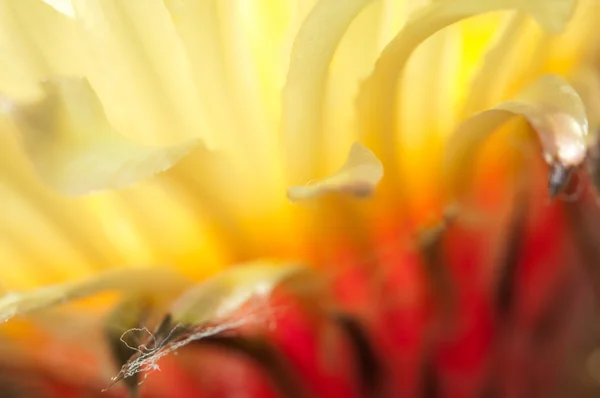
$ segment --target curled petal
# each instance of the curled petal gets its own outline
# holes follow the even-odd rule
[[[357,99],[358,119],[362,132],[375,152],[380,155],[384,163],[397,164],[396,126],[401,117],[396,110],[398,109],[396,94],[406,63],[417,47],[424,41],[442,29],[467,18],[494,11],[513,10],[522,12],[532,17],[549,33],[561,32],[571,15],[574,7],[574,1],[565,0],[535,0],[531,1],[511,0],[451,0],[433,2],[412,15],[402,29],[386,47],[379,58],[371,75],[363,82]],[[392,168],[390,172],[392,178],[397,180],[396,169]]]
[[[78,195],[100,190],[114,188],[122,188],[170,168],[190,152],[199,142],[195,140],[164,148],[152,147],[137,144],[125,138],[113,129],[107,119],[99,99],[85,79],[71,78],[58,78],[41,83],[46,95],[39,101],[32,104],[18,104],[6,98],[0,99],[0,109],[13,120],[20,134],[27,153],[31,159],[38,174],[53,187],[67,194]]]
[[[292,202],[298,200],[314,198],[330,192],[338,192],[347,193],[354,196],[361,197],[370,196],[374,191],[376,186],[382,178],[384,172],[382,163],[369,149],[358,143],[354,143],[352,147],[345,163],[340,170],[331,176],[310,185],[290,187],[287,192],[287,196]]]
[[[289,70],[283,93],[283,124],[289,170],[293,182],[305,180],[308,176],[316,174],[323,156],[321,152],[322,122],[322,110],[328,70],[335,51],[344,34],[353,20],[373,0],[320,0],[304,22],[295,40],[291,53]]]
[[[448,146],[445,169],[449,174],[450,190],[455,192],[458,187],[465,183],[464,172],[470,169],[470,163],[479,147],[491,133],[515,116],[521,116],[525,118],[539,139],[546,162],[551,165],[557,164],[566,169],[578,166],[584,161],[587,149],[586,138],[588,131],[588,123],[583,102],[575,90],[563,79],[555,75],[545,75],[523,91],[513,100],[501,103],[493,108],[475,115],[459,126]]]
[[[509,80],[515,73],[515,65],[523,63],[523,47],[521,42],[528,33],[527,29],[529,20],[527,15],[520,11],[511,15],[493,43],[489,48],[482,60],[481,66],[478,71],[474,74],[464,108],[463,114],[467,116],[487,108],[497,102],[504,89],[509,86]]]
[[[588,66],[580,67],[569,77],[569,81],[575,89],[581,98],[585,106],[589,125],[590,135],[590,141],[593,141],[594,136],[600,128],[600,75],[596,69]]]

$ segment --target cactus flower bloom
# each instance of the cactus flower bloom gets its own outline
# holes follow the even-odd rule
[[[593,344],[600,220],[594,187],[600,178],[596,133],[600,125],[600,29],[596,21],[600,3],[591,0],[0,0],[0,221],[0,394],[18,397],[373,397],[457,398],[482,397],[577,397],[600,392],[600,353]]]

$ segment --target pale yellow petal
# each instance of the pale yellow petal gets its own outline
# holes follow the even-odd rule
[[[430,199],[438,196],[439,183],[437,177],[439,154],[444,144],[445,138],[456,123],[457,107],[462,89],[461,84],[456,77],[463,66],[461,37],[459,29],[453,27],[437,33],[417,47],[406,64],[401,87],[396,91],[398,110],[402,117],[397,120],[396,131],[397,147],[400,170],[406,170],[400,180],[389,179],[396,182],[395,191],[391,195],[397,198],[400,190],[412,193],[403,206],[399,206],[405,214],[419,212],[418,208],[430,208],[437,205]],[[395,168],[389,164],[391,170]]]
[[[390,163],[391,167],[388,174],[399,184],[399,178],[395,167],[398,163],[396,151],[396,126],[401,117],[397,110],[397,100],[395,94],[407,61],[414,51],[422,42],[441,29],[467,18],[480,14],[504,10],[517,10],[528,14],[535,18],[542,27],[551,32],[558,32],[563,28],[571,13],[575,2],[560,0],[536,0],[532,1],[510,0],[492,0],[488,1],[472,0],[453,0],[435,2],[415,13],[407,22],[403,28],[385,49],[375,65],[375,69],[362,86],[358,99],[358,108],[359,124],[368,144],[382,160],[385,164]]]
[[[596,134],[600,128],[600,71],[588,66],[583,66],[576,70],[569,76],[569,80],[582,99],[585,106],[588,120],[590,133]]]
[[[126,139],[114,130],[107,121],[101,104],[86,80],[65,78],[46,81],[42,84],[46,94],[39,102],[32,104],[17,104],[6,98],[2,98],[2,107],[5,114],[12,118],[19,130],[26,150],[40,176],[57,189],[69,194],[82,194],[103,189],[124,187],[163,171],[171,167],[198,145],[198,141],[191,141],[165,148],[157,148],[138,145]]]
[[[598,55],[600,52],[600,38],[598,34],[598,21],[597,17],[600,13],[600,2],[593,0],[578,0],[576,9],[565,30],[562,34],[553,37],[548,46],[544,49],[545,65],[544,73],[552,73],[564,75],[568,74],[583,63],[589,62],[597,64]]]
[[[525,33],[529,21],[526,14],[518,12],[510,16],[500,31],[498,36],[483,59],[482,65],[473,78],[464,109],[463,115],[469,116],[475,112],[489,107],[500,94],[501,90],[506,89],[509,79],[514,73],[514,64],[519,62],[526,63],[523,59],[523,54],[518,46],[519,42]]]
[[[199,95],[212,96],[211,92],[200,93],[194,85],[191,65],[166,6],[161,0],[88,0],[73,2],[78,32],[84,45],[80,51],[86,63],[81,75],[87,77],[105,106],[108,118],[114,126],[128,136],[149,143],[163,145],[170,144],[194,137],[201,137],[211,150],[218,144],[218,132],[207,125],[202,110]]]
[[[7,252],[13,251],[19,258],[10,260],[3,257],[0,276],[0,286],[10,289],[17,287],[27,287],[62,280],[66,277],[83,277],[95,271],[97,266],[103,263],[103,257],[93,255],[97,252],[87,244],[85,235],[71,238],[65,231],[72,233],[81,233],[83,229],[72,228],[67,218],[59,218],[56,223],[57,214],[44,207],[43,198],[32,199],[28,197],[9,181],[1,181],[0,186],[0,197],[2,197],[2,211],[0,217],[0,239],[9,250],[2,250],[2,256]],[[11,273],[15,279],[23,275],[32,279],[28,284],[25,280],[11,282]]]
[[[337,192],[346,193],[358,197],[363,197],[372,195],[375,190],[376,186],[382,178],[384,172],[382,163],[379,160],[369,149],[358,143],[354,143],[351,148],[349,154],[345,163],[338,172],[328,177],[318,181],[313,182],[303,186],[295,186],[288,188],[287,195],[292,202],[298,200],[314,198],[332,192]]]
[[[415,10],[427,5],[428,0],[381,0],[382,6],[382,17],[379,28],[379,33],[377,51],[381,52],[389,42],[393,39],[409,17]]]
[[[205,281],[181,296],[173,305],[171,312],[172,318],[175,323],[181,323],[189,325],[201,325],[206,322],[225,318],[253,298],[266,298],[279,285],[301,273],[308,272],[308,269],[298,264],[286,263],[282,264],[266,261],[253,262],[236,265],[212,278]]]
[[[586,138],[589,129],[586,111],[583,102],[573,87],[564,79],[556,75],[545,75],[518,95],[514,100],[497,105],[494,109],[508,112],[525,117],[539,137],[545,157],[548,162],[557,161],[567,166],[577,166],[584,160],[586,148]]]
[[[418,145],[432,145],[428,141],[434,136],[439,136],[454,125],[455,107],[458,102],[457,91],[452,78],[458,75],[461,65],[461,47],[459,31],[449,29],[433,36],[416,49],[406,64],[403,79],[402,90],[399,95],[400,111],[403,116],[396,127],[401,137],[401,141],[407,145],[406,152],[410,152]]]
[[[2,261],[4,268],[11,268],[11,273],[30,275],[34,275],[29,283],[15,285],[7,282],[8,288],[24,288],[44,283],[54,283],[67,278],[85,277],[100,268],[117,266],[123,262],[113,257],[114,251],[102,232],[92,220],[96,214],[84,206],[82,198],[66,198],[43,182],[33,171],[29,161],[25,155],[17,133],[14,129],[6,129],[0,135],[0,145],[2,152],[0,159],[0,189],[3,205],[0,209],[1,238],[5,241],[17,252],[22,253],[18,257],[19,261]],[[0,274],[0,285],[7,281]]]
[[[227,169],[233,169],[227,183],[232,182],[235,186],[235,196],[244,196],[246,205],[272,207],[284,202],[285,177],[280,135],[281,113],[281,91],[289,59],[289,48],[302,16],[293,13],[294,3],[268,1],[250,2],[240,0],[228,1],[164,0],[180,40],[183,44],[200,104],[195,113],[217,137],[219,146],[232,162]],[[251,188],[242,192],[242,184]],[[240,181],[234,181],[233,175],[239,176]]]
[[[220,147],[230,148],[236,146],[236,135],[241,136],[242,126],[239,119],[233,116],[235,111],[234,101],[231,96],[232,92],[230,72],[231,69],[227,63],[224,51],[222,19],[219,10],[219,2],[215,0],[164,0],[164,4],[169,14],[178,37],[184,49],[189,66],[194,89],[198,94],[199,106],[196,110],[196,117],[203,119],[210,130],[218,133],[215,137]],[[143,2],[137,2],[139,6],[144,7]]]
[[[207,215],[212,213],[212,209],[199,209],[181,196],[181,188],[163,178],[157,178],[128,189],[117,191],[109,191],[83,198],[86,206],[95,215],[86,221],[94,226],[96,231],[104,234],[108,238],[108,243],[119,255],[112,261],[133,266],[146,268],[150,265],[168,264],[195,278],[202,278],[217,272],[230,261],[226,257],[232,254],[230,248],[219,244],[212,230],[214,226]],[[163,233],[168,230],[168,234]]]
[[[38,94],[37,80],[43,76],[47,70],[47,65],[35,47],[31,39],[27,37],[22,26],[16,17],[14,9],[14,4],[8,0],[4,0],[0,2],[0,50],[0,62],[3,66],[0,72],[0,90],[12,96],[19,96],[19,98],[31,98]]]
[[[322,175],[326,175],[336,170],[343,163],[347,156],[347,150],[358,138],[358,131],[355,119],[355,99],[360,83],[372,71],[372,66],[379,54],[377,43],[381,22],[383,18],[382,2],[376,1],[365,7],[351,23],[337,46],[330,64],[325,91],[321,144],[322,150],[325,155],[320,161],[323,168]]]
[[[141,270],[125,269],[99,274],[91,278],[81,281],[49,286],[26,292],[13,292],[0,296],[0,322],[6,321],[16,316],[23,315],[52,307],[82,298],[91,296],[100,292],[111,291],[125,291],[129,294],[138,293],[159,295],[163,293],[185,289],[191,283],[172,268],[155,268],[151,270]]]
[[[307,17],[300,30],[293,45],[289,70],[283,94],[283,130],[289,177],[291,183],[298,183],[309,179],[323,172],[322,162],[324,157],[322,139],[324,133],[322,116],[324,95],[330,62],[342,37],[355,17],[369,4],[372,0],[321,0]]]
[[[261,196],[272,198],[281,194],[286,186],[280,135],[281,119],[281,92],[287,71],[291,43],[295,35],[297,27],[293,17],[293,2],[284,1],[262,0],[251,2],[240,0],[217,2],[217,17],[220,41],[218,47],[222,55],[222,73],[228,84],[227,100],[232,104],[234,131],[232,144],[239,150],[233,154],[244,163],[243,170],[253,169],[245,178],[249,180],[260,176]]]
[[[576,91],[563,79],[555,75],[545,75],[523,91],[514,99],[500,104],[489,110],[477,114],[459,126],[448,145],[445,167],[452,194],[460,193],[461,187],[468,183],[468,174],[477,150],[489,135],[513,117],[520,116],[525,118],[539,139],[545,160],[549,163],[557,162],[567,167],[578,166],[583,162],[586,152],[586,136],[588,132],[588,124],[584,105]]]

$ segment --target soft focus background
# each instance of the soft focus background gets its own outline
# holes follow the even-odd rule
[[[0,0],[0,397],[235,397],[594,397],[600,394],[599,297],[600,223],[596,137],[600,121],[599,1],[593,0],[409,0]],[[533,100],[537,113],[515,118],[498,128],[470,155],[455,158],[457,128],[472,116],[514,97],[548,73],[560,80],[544,81]],[[570,182],[559,196],[550,198],[548,156],[581,146],[588,155],[576,162]],[[290,203],[292,185],[311,196]],[[464,131],[468,140],[487,132],[482,126]],[[111,386],[120,369],[133,375]]]

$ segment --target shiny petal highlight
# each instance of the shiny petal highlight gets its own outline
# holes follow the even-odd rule
[[[568,82],[556,75],[544,75],[512,100],[504,102],[491,109],[477,114],[459,126],[448,145],[445,170],[448,174],[451,192],[455,193],[460,192],[467,182],[463,172],[469,169],[477,150],[489,135],[515,116],[524,117],[538,137],[546,162],[551,165],[557,163],[566,168],[577,167],[584,161],[587,149],[586,140],[588,125],[584,104],[578,94]]]

